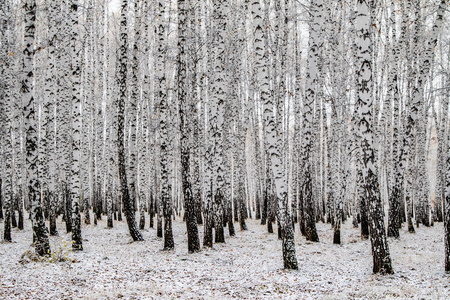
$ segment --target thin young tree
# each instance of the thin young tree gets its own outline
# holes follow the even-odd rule
[[[2,108],[2,112],[0,112],[0,123],[2,126],[1,134],[2,132],[1,142],[2,154],[4,161],[4,167],[3,180],[0,179],[0,197],[4,205],[5,213],[4,215],[3,240],[7,242],[12,242],[11,231],[11,214],[15,212],[12,208],[13,203],[12,182],[12,150],[11,127],[10,112],[11,108],[12,98],[8,95],[12,87],[6,87],[4,91],[5,94],[1,95],[0,106]],[[12,82],[8,80],[4,80],[9,84]],[[2,210],[1,206],[0,210]]]
[[[59,28],[57,18],[61,8],[59,1],[50,1],[48,9],[48,34],[47,57],[47,65],[44,94],[46,109],[45,109],[48,113],[46,120],[47,124],[46,130],[47,146],[45,155],[48,169],[47,180],[48,192],[47,196],[49,200],[49,225],[50,235],[57,235],[58,233],[56,224],[57,194],[55,189],[56,169],[56,149],[54,139],[55,141],[55,124],[56,120],[54,112],[56,104],[57,74],[56,54],[59,36]]]
[[[190,3],[194,4],[190,6],[189,10],[190,32],[192,40],[189,44],[188,42],[189,56],[192,62],[188,64],[191,84],[191,102],[190,104],[192,116],[191,120],[192,124],[192,140],[191,157],[192,183],[191,181],[194,197],[196,218],[198,224],[203,224],[202,207],[202,188],[201,169],[202,147],[201,138],[203,134],[201,131],[199,111],[200,111],[198,103],[201,93],[199,92],[197,83],[199,75],[198,69],[201,60],[200,47],[200,40],[199,35],[201,23],[197,19],[200,13],[196,7],[200,4],[198,0]]]
[[[434,205],[434,209],[435,221],[442,222],[443,220],[443,208],[442,203],[445,199],[446,185],[446,168],[445,164],[446,162],[445,157],[448,144],[446,140],[446,129],[448,121],[449,96],[446,94],[441,98],[440,107],[440,119],[439,126],[437,126],[438,134],[437,164],[436,177],[436,196]],[[450,77],[448,74],[445,83],[450,82]]]
[[[71,178],[71,188],[70,186],[72,209],[72,250],[83,250],[82,244],[81,231],[80,198],[81,199],[80,173],[81,151],[81,101],[80,96],[81,74],[81,66],[80,59],[81,43],[79,39],[78,12],[78,0],[73,0],[70,7],[71,23],[72,27],[71,32],[71,53],[72,61],[71,65],[72,101],[72,152],[73,157],[72,161]]]
[[[164,217],[164,250],[170,250],[174,248],[174,244],[172,228],[172,209],[171,188],[169,176],[170,172],[170,164],[169,160],[170,150],[170,141],[168,129],[170,122],[170,114],[168,101],[168,97],[166,73],[167,32],[167,27],[165,19],[166,0],[159,0],[157,4],[157,9],[158,23],[155,30],[157,42],[157,59],[155,66],[156,95],[159,118],[159,126],[160,158],[160,180],[161,188],[159,200],[161,204],[159,208],[162,209],[162,213]]]
[[[450,133],[447,137],[447,151],[446,174],[446,187],[444,207],[444,217],[445,239],[445,271],[450,273]]]
[[[129,81],[130,85],[129,89],[131,90],[129,100],[127,104],[127,121],[129,125],[126,131],[129,136],[127,140],[128,148],[127,155],[128,153],[127,162],[127,178],[131,200],[134,209],[135,209],[139,195],[137,192],[137,148],[137,106],[139,99],[139,82],[138,78],[139,74],[139,45],[141,37],[141,13],[138,6],[138,1],[134,1],[133,7],[134,13],[134,39],[132,43],[133,48],[131,54],[132,58],[130,63],[131,67],[131,77]]]
[[[398,84],[398,68],[400,49],[397,41],[397,34],[395,18],[396,18],[395,9],[395,2],[392,0],[391,7],[391,12],[389,20],[391,26],[392,34],[391,42],[392,52],[389,57],[392,59],[390,64],[388,86],[388,93],[387,98],[392,98],[393,112],[392,129],[393,127],[392,140],[392,156],[391,160],[393,164],[392,168],[393,178],[390,183],[389,196],[389,208],[388,231],[388,236],[396,238],[399,238],[400,234],[399,230],[400,226],[400,201],[402,201],[402,195],[403,179],[402,174],[403,170],[398,162],[400,152],[399,145],[399,121],[400,100]]]
[[[71,232],[72,220],[72,212],[71,197],[69,191],[70,185],[72,153],[71,148],[72,144],[71,139],[71,117],[67,117],[71,115],[71,76],[70,72],[71,60],[71,46],[66,47],[58,47],[57,52],[57,56],[58,75],[61,74],[57,79],[58,88],[56,92],[60,100],[58,101],[56,127],[58,127],[56,144],[58,148],[58,202],[63,204],[63,218],[65,222],[67,233]],[[60,41],[61,45],[70,45],[71,41],[71,23],[70,12],[71,0],[62,0],[60,3],[60,13],[64,16],[61,18],[60,33]]]
[[[12,164],[13,154],[12,125],[11,114],[14,107],[13,91],[16,85],[14,84],[13,75],[11,71],[14,60],[13,56],[8,54],[13,50],[10,39],[12,35],[11,20],[4,19],[1,29],[4,33],[0,38],[0,42],[4,46],[0,53],[6,58],[0,69],[0,76],[3,82],[0,85],[0,105],[1,109],[0,114],[1,150],[4,164],[2,178],[0,178],[0,219],[3,219],[4,224],[3,229],[3,240],[7,242],[12,242],[11,231],[11,216],[14,212],[13,207],[13,181],[13,174]],[[4,8],[5,13],[10,12],[10,8],[7,3]],[[3,216],[3,208],[6,210]]]

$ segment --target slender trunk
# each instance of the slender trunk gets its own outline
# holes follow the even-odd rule
[[[149,209],[148,207],[149,213],[149,226],[150,228],[154,228],[154,216],[155,214],[154,209],[155,205],[155,201],[153,197],[153,193],[150,194],[149,205],[148,203]]]
[[[3,230],[3,240],[7,242],[12,242],[11,231],[11,215],[15,212],[11,210],[14,202],[13,185],[13,148],[14,144],[13,135],[13,121],[11,118],[14,108],[14,97],[13,93],[14,89],[14,80],[12,77],[12,72],[8,71],[12,69],[13,59],[9,58],[4,60],[4,65],[0,69],[0,75],[5,84],[4,87],[0,93],[0,105],[1,109],[0,114],[1,137],[0,138],[2,151],[2,157],[4,161],[4,173],[2,173],[2,178],[0,178],[0,219],[3,219],[4,223]],[[12,31],[10,27],[12,23],[5,20],[1,29],[4,30],[4,35],[0,40],[5,47],[7,52],[10,53],[12,44],[10,39]],[[6,13],[9,11],[9,6],[4,7]],[[3,207],[5,210],[5,214],[3,214]]]
[[[306,237],[308,241],[319,242],[319,238],[317,232],[315,224],[316,220],[315,215],[315,201],[313,191],[313,165],[314,161],[312,152],[313,148],[313,109],[318,87],[319,72],[320,72],[318,63],[319,57],[319,35],[321,31],[323,0],[312,2],[311,7],[312,20],[310,26],[310,35],[308,43],[308,66],[306,82],[306,90],[303,108],[303,126],[301,152],[301,159],[303,163],[302,172],[303,172],[302,181],[302,193],[305,200],[304,212],[306,231]]]
[[[193,95],[187,93],[188,90],[197,87],[189,87],[189,82],[187,74],[187,67],[188,63],[193,63],[188,61],[186,41],[187,27],[189,23],[188,9],[192,9],[190,3],[192,1],[178,0],[178,48],[179,52],[178,57],[178,88],[179,116],[181,156],[182,184],[185,208],[185,212],[188,240],[188,251],[191,253],[200,251],[200,246],[196,216],[195,211],[195,200],[192,191],[190,166],[190,147],[189,138],[191,133],[191,129],[188,120],[188,116],[192,114],[188,109],[193,100],[188,97]]]
[[[400,202],[403,201],[402,196],[403,179],[402,174],[403,171],[399,164],[399,155],[400,151],[399,146],[399,127],[400,121],[399,117],[400,103],[400,98],[398,84],[398,65],[400,50],[397,38],[395,6],[395,2],[392,0],[391,7],[390,23],[392,30],[392,40],[391,45],[392,49],[392,53],[389,57],[391,58],[388,82],[388,93],[387,98],[392,99],[393,111],[392,127],[393,131],[392,136],[392,150],[391,159],[392,165],[390,169],[392,173],[392,179],[388,183],[390,186],[388,198],[389,204],[388,235],[389,237],[400,238],[399,230],[401,225],[400,212]]]
[[[142,194],[138,194],[139,196],[138,200],[139,204],[139,210],[140,214],[139,223],[139,229],[141,230],[145,229],[145,211],[144,206],[145,200],[145,196],[142,192]]]
[[[445,239],[445,271],[450,273],[450,135],[447,135],[447,151],[446,174],[446,187],[444,207],[444,217]]]
[[[8,242],[12,242],[11,231],[11,214],[15,212],[10,208],[13,206],[12,179],[12,149],[11,128],[10,111],[12,100],[10,97],[11,88],[9,86],[6,90],[7,96],[0,100],[0,105],[4,110],[0,114],[4,114],[3,118],[0,119],[4,119],[4,123],[2,123],[2,127],[5,128],[4,133],[1,139],[3,151],[3,157],[5,164],[3,181],[0,177],[0,202],[4,202],[5,214],[3,217],[2,207],[0,204],[1,218],[4,217],[3,240]],[[2,102],[7,101],[11,103]]]
[[[138,228],[135,218],[135,213],[132,200],[130,197],[126,171],[125,160],[124,133],[124,127],[125,101],[127,97],[127,49],[128,45],[127,38],[127,28],[128,0],[122,0],[121,8],[120,29],[120,45],[117,72],[117,77],[119,89],[119,95],[117,98],[117,146],[117,150],[120,187],[122,198],[122,203],[124,208],[124,212],[127,222],[130,234],[134,241],[144,241],[143,237]]]
[[[156,73],[157,91],[156,96],[158,100],[159,116],[160,161],[161,183],[161,195],[160,199],[162,208],[161,212],[164,217],[164,249],[169,250],[174,248],[174,244],[172,230],[172,209],[171,188],[169,176],[170,170],[169,158],[170,148],[170,142],[168,128],[170,121],[170,116],[167,91],[166,72],[166,67],[165,60],[167,48],[167,39],[165,15],[166,0],[160,0],[158,3],[158,8],[157,10],[159,22],[156,29],[157,41],[158,60],[156,64]]]
[[[71,7],[71,17],[72,25],[71,46],[72,54],[71,52],[72,62],[71,66],[72,100],[72,148],[73,154],[71,178],[71,188],[72,218],[72,250],[83,250],[82,244],[81,231],[80,198],[81,200],[80,171],[81,149],[81,109],[80,88],[81,70],[80,57],[79,53],[81,48],[78,31],[78,0],[72,0]]]

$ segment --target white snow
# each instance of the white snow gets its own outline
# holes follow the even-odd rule
[[[415,234],[408,234],[404,227],[401,231],[401,240],[389,240],[395,274],[389,276],[373,275],[369,241],[360,241],[358,229],[353,228],[349,219],[342,227],[342,246],[332,245],[333,232],[329,224],[316,224],[321,243],[307,243],[296,228],[296,248],[299,265],[299,271],[286,271],[282,269],[281,243],[275,234],[266,234],[266,227],[259,225],[259,221],[247,220],[249,230],[244,232],[237,231],[236,237],[227,237],[225,244],[215,244],[213,249],[203,249],[200,253],[188,254],[186,228],[179,217],[174,223],[175,250],[169,252],[161,251],[163,244],[162,239],[157,238],[155,228],[143,231],[145,242],[131,242],[125,222],[115,222],[113,229],[106,229],[106,218],[96,226],[83,224],[82,231],[84,252],[70,252],[70,234],[60,233],[60,237],[51,237],[52,250],[61,246],[74,262],[39,262],[19,263],[22,253],[30,249],[32,235],[29,219],[23,232],[13,228],[12,234],[14,243],[0,243],[0,299],[170,299],[174,298],[189,299],[247,299],[378,299],[382,298],[445,299],[450,295],[450,277],[444,273],[443,225],[439,222],[432,228],[419,227]],[[58,223],[60,232],[65,232],[64,223]],[[0,226],[2,235],[3,222]]]

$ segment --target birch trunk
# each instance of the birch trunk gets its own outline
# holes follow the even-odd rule
[[[211,15],[212,21],[211,27],[215,30],[211,34],[211,43],[210,70],[208,92],[210,99],[208,107],[208,116],[209,118],[208,131],[210,146],[208,150],[209,154],[209,162],[211,174],[208,175],[212,182],[211,187],[207,195],[212,199],[212,203],[214,218],[215,243],[225,243],[225,238],[223,224],[223,213],[226,193],[225,170],[226,163],[224,147],[224,133],[225,102],[227,99],[228,78],[226,68],[226,56],[227,54],[225,44],[227,37],[227,26],[229,9],[229,5],[228,1],[222,0],[216,0],[212,2],[213,10]]]
[[[289,269],[298,269],[298,265],[295,250],[294,235],[287,204],[287,185],[283,160],[281,156],[282,152],[282,142],[278,136],[276,121],[274,115],[274,103],[270,96],[269,74],[268,70],[269,64],[264,52],[265,47],[263,29],[263,18],[260,1],[255,0],[252,4],[252,12],[254,19],[253,23],[254,35],[255,59],[257,75],[257,80],[259,84],[260,98],[264,108],[263,116],[265,128],[264,133],[267,145],[270,171],[273,175],[274,179],[275,193],[278,209],[278,218],[282,233],[282,248],[284,264],[284,268]]]
[[[71,70],[72,94],[72,146],[73,156],[71,174],[71,185],[70,189],[72,208],[72,250],[83,250],[82,244],[81,231],[80,198],[81,199],[80,173],[81,151],[81,100],[80,95],[81,65],[80,61],[81,41],[79,40],[78,27],[78,0],[72,0],[70,11],[72,27],[71,32],[71,55],[72,59]]]
[[[399,125],[400,121],[399,117],[400,105],[400,100],[398,84],[398,65],[400,50],[399,45],[397,42],[397,34],[395,18],[395,2],[392,0],[391,9],[390,21],[392,29],[392,40],[391,45],[392,49],[388,85],[388,93],[387,97],[392,99],[393,110],[392,129],[393,127],[392,144],[392,149],[391,160],[393,163],[391,168],[393,180],[389,182],[390,186],[389,191],[389,208],[388,231],[388,236],[396,238],[400,237],[399,230],[401,225],[400,212],[400,202],[403,201],[403,195],[402,191],[403,185],[402,169],[399,163],[399,155],[400,151],[399,146]]]
[[[190,166],[190,145],[189,140],[191,132],[188,116],[192,115],[192,112],[187,109],[191,107],[190,103],[194,101],[188,97],[193,95],[187,92],[196,87],[189,86],[189,79],[187,75],[187,65],[194,62],[188,61],[186,41],[187,37],[189,20],[188,15],[188,9],[193,9],[190,0],[178,0],[178,48],[179,52],[178,57],[178,100],[180,109],[179,113],[180,123],[181,168],[182,170],[182,187],[184,199],[186,221],[188,240],[188,251],[191,253],[199,251],[200,247],[195,209],[195,200],[192,189]]]
[[[372,51],[371,30],[370,1],[366,0],[358,0],[357,5],[355,25],[357,38],[356,43],[357,47],[356,58],[357,108],[356,122],[358,127],[358,135],[360,142],[360,155],[362,155],[362,173],[364,180],[364,188],[367,198],[369,210],[369,218],[370,238],[372,247],[373,263],[373,273],[392,274],[393,272],[386,235],[384,224],[384,215],[375,165],[375,158],[373,140],[373,130],[374,122],[372,114],[373,97],[372,94]]]
[[[40,188],[37,171],[38,155],[37,141],[38,141],[36,116],[37,117],[35,109],[36,105],[34,97],[34,80],[33,59],[35,51],[35,32],[36,10],[36,4],[35,0],[27,0],[24,4],[24,24],[25,28],[24,39],[23,62],[23,70],[21,86],[22,98],[22,103],[24,108],[25,122],[26,140],[25,144],[26,148],[26,162],[28,197],[31,204],[31,214],[35,248],[37,254],[42,256],[50,254],[50,248],[48,236],[48,231],[45,225],[40,198]]]
[[[127,98],[127,53],[128,43],[127,24],[128,0],[122,0],[121,8],[120,29],[120,44],[117,71],[117,78],[119,89],[119,94],[117,98],[117,146],[118,164],[121,195],[122,195],[122,202],[130,234],[134,241],[140,241],[144,240],[142,235],[138,229],[135,217],[135,213],[132,200],[130,197],[126,171],[125,160],[124,133],[124,128],[125,102]]]
[[[165,20],[165,14],[166,0],[160,0],[157,5],[158,23],[156,30],[157,40],[157,60],[156,64],[155,77],[157,85],[156,90],[157,103],[159,112],[159,131],[160,153],[161,190],[161,196],[158,198],[161,204],[159,208],[161,213],[161,207],[164,218],[164,249],[169,250],[174,248],[174,244],[172,230],[172,209],[171,188],[169,176],[170,170],[170,164],[169,160],[170,150],[170,142],[168,134],[168,128],[170,124],[170,114],[168,102],[166,75],[166,63],[165,65],[167,46],[167,28]]]
[[[312,2],[310,10],[312,17],[310,28],[310,34],[308,42],[308,61],[305,98],[303,105],[303,125],[301,151],[300,155],[303,166],[302,186],[301,188],[305,206],[304,221],[307,241],[319,242],[319,238],[317,232],[315,224],[315,203],[313,195],[313,164],[314,164],[312,151],[313,149],[313,112],[314,104],[318,91],[319,67],[318,63],[319,55],[319,36],[321,31],[323,0]]]
[[[450,273],[450,133],[447,137],[447,151],[446,174],[446,187],[444,207],[444,213],[445,243],[445,271]]]
[[[12,242],[11,231],[11,216],[14,212],[13,207],[12,174],[12,156],[13,152],[12,143],[11,113],[13,101],[11,94],[14,87],[12,83],[11,72],[6,71],[5,82],[6,86],[2,92],[0,92],[0,106],[2,110],[0,114],[1,129],[2,155],[4,162],[4,172],[0,181],[0,200],[2,203],[5,210],[5,214],[0,216],[4,220],[3,233],[3,240],[7,242]],[[3,213],[2,205],[0,205],[1,212]],[[7,50],[10,50],[9,46]],[[9,61],[7,67],[9,67]]]

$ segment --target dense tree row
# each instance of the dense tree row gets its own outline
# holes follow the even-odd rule
[[[351,0],[336,1],[246,0],[174,0],[142,1],[74,0],[1,0],[0,5],[1,29],[0,107],[1,137],[1,180],[0,217],[4,220],[3,240],[12,241],[11,226],[23,229],[24,215],[27,211],[32,222],[36,252],[42,255],[50,253],[48,234],[57,236],[56,217],[62,216],[68,232],[72,232],[73,250],[83,250],[81,223],[91,224],[106,215],[108,228],[125,216],[133,241],[144,240],[140,230],[148,226],[157,228],[156,235],[164,239],[164,249],[174,249],[172,219],[178,215],[186,221],[189,252],[196,252],[235,235],[234,222],[239,222],[239,230],[247,230],[246,218],[257,218],[273,233],[275,223],[281,241],[285,269],[298,269],[294,236],[296,225],[308,241],[319,242],[315,222],[329,222],[334,230],[333,243],[341,244],[341,224],[351,217],[355,226],[361,226],[361,239],[370,238],[373,256],[373,272],[393,273],[387,237],[399,238],[404,223],[412,233],[420,225],[431,226],[436,222],[445,222],[446,271],[450,271],[450,207],[449,76],[448,2],[444,0],[387,1]],[[198,225],[205,226],[201,244]]]

